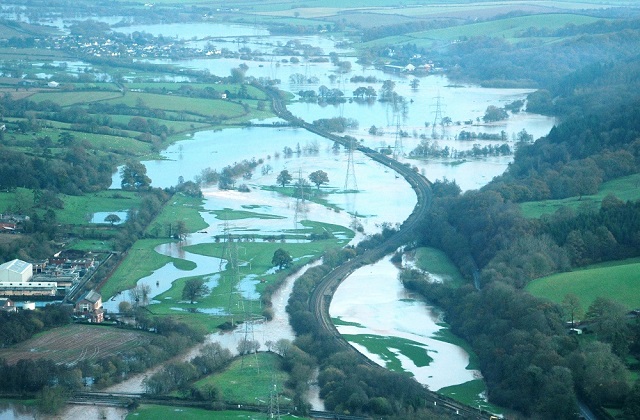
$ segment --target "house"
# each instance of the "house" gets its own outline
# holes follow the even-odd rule
[[[49,81],[47,84],[47,86],[51,88],[55,88],[59,87],[59,83],[54,81]]]
[[[5,298],[0,298],[0,311],[9,312],[16,312],[16,308],[15,304],[11,299]]]
[[[76,316],[86,319],[90,322],[94,322],[99,323],[104,321],[104,311],[102,307],[102,299],[100,294],[94,290],[89,290],[82,295],[80,299],[76,303],[74,309]]]
[[[0,221],[0,232],[11,233],[15,233],[17,228],[17,224],[12,222],[8,222]]]

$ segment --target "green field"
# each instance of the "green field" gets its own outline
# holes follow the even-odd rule
[[[122,96],[121,92],[113,91],[74,91],[70,92],[54,91],[42,92],[32,95],[29,99],[35,102],[40,102],[45,100],[49,100],[63,107],[68,106],[93,102],[117,98]]]
[[[350,342],[356,343],[364,347],[371,353],[376,355],[385,361],[385,367],[390,370],[401,373],[410,374],[403,370],[401,361],[396,353],[396,351],[409,359],[418,367],[428,366],[433,360],[429,355],[425,345],[413,341],[398,337],[385,337],[376,335],[360,334],[356,335],[348,334],[344,334],[341,336]]]
[[[189,113],[209,117],[216,115],[230,117],[238,116],[244,114],[243,107],[239,104],[225,100],[219,99],[214,99],[192,98],[174,95],[166,95],[138,92],[129,92],[125,96],[106,101],[113,104],[124,104],[130,107],[145,105],[155,109]]]
[[[79,225],[88,225],[92,215],[97,212],[114,212],[138,208],[142,197],[136,192],[116,190],[107,190],[88,194],[81,196],[58,195],[64,204],[64,208],[56,210],[57,221],[62,224]],[[26,189],[20,188],[15,191],[9,192],[0,192],[0,212],[6,212],[12,205],[16,204],[16,200],[27,200],[32,201],[33,191]]]
[[[477,379],[458,385],[443,388],[437,391],[441,394],[473,407],[479,407],[491,413],[498,414],[503,413],[504,409],[487,402],[483,397],[486,392],[486,387],[482,379]]]
[[[529,292],[536,296],[548,299],[560,304],[567,294],[573,294],[579,297],[584,310],[598,297],[604,297],[615,301],[631,309],[640,308],[640,258],[635,258],[622,261],[618,261],[594,265],[583,269],[565,273],[560,273],[532,281],[526,288]]]
[[[108,282],[99,290],[105,301],[117,293],[134,287],[138,280],[149,275],[155,270],[169,263],[173,263],[178,268],[185,270],[190,270],[194,268],[194,263],[189,261],[165,256],[158,253],[154,250],[156,246],[167,243],[167,239],[143,239],[136,241],[132,247],[128,252],[127,258],[119,265],[115,273],[110,277]]]
[[[161,212],[148,227],[147,232],[155,236],[163,235],[166,228],[170,223],[175,223],[178,221],[183,221],[188,232],[195,232],[208,227],[200,214],[203,202],[200,198],[191,197],[180,194],[175,194],[169,203],[164,206]]]
[[[607,195],[611,194],[623,201],[634,201],[640,199],[640,173],[613,180],[602,184],[597,194],[578,197],[574,197],[558,200],[547,200],[521,203],[520,207],[524,216],[528,218],[538,218],[546,214],[552,214],[562,207],[568,207],[577,210],[583,209],[596,210],[599,208],[602,201]]]
[[[109,190],[77,196],[71,196],[63,195],[61,197],[64,202],[64,209],[56,211],[56,215],[59,222],[65,224],[69,224],[80,225],[87,224],[93,214],[97,212],[114,212],[131,210],[139,208],[141,197],[138,193],[129,191],[115,190]]]
[[[243,284],[247,287],[255,287],[255,291],[260,295],[267,285],[279,279],[279,272],[273,270],[272,258],[275,251],[280,248],[290,253],[296,265],[303,265],[322,253],[327,249],[342,246],[350,239],[352,232],[347,239],[329,239],[306,242],[290,241],[285,243],[278,241],[247,241],[237,242],[237,248],[231,248],[223,242],[193,245],[185,247],[185,251],[197,254],[228,259],[231,251],[238,254],[238,274],[227,264],[217,280],[212,277],[218,270],[219,266],[212,266],[210,274],[197,277],[212,285],[210,295],[199,298],[195,304],[182,300],[182,292],[185,282],[191,278],[186,271],[184,277],[174,280],[170,289],[153,298],[160,302],[147,307],[155,315],[169,315],[179,318],[188,323],[198,323],[205,326],[210,330],[214,330],[222,323],[232,318],[236,321],[244,319],[247,311],[253,314],[261,314],[262,309],[259,302],[244,297],[238,291],[238,285]],[[322,224],[323,228],[330,232],[343,235],[345,231],[343,227]],[[128,275],[127,268],[117,271]],[[317,230],[313,227],[304,232],[309,233]]]
[[[384,45],[401,45],[407,43],[411,43],[423,48],[431,48],[438,44],[450,43],[463,38],[482,36],[488,36],[502,38],[510,42],[517,43],[531,39],[522,35],[528,28],[559,29],[569,24],[580,25],[592,23],[599,19],[582,15],[566,13],[559,14],[537,14],[492,20],[484,22],[468,24],[405,34],[381,39],[361,44],[357,48],[364,49]],[[545,38],[546,42],[554,41],[554,38]]]
[[[451,282],[455,285],[459,286],[467,283],[457,268],[443,251],[433,248],[422,247],[415,250],[415,259],[417,267],[425,271],[446,282]]]
[[[230,366],[222,372],[209,376],[194,383],[195,388],[200,389],[208,385],[213,385],[221,390],[224,401],[235,404],[264,405],[267,409],[271,390],[275,385],[278,390],[281,405],[288,405],[289,401],[286,395],[283,395],[284,385],[288,378],[288,374],[281,369],[281,357],[274,353],[266,352],[259,352],[255,354],[242,356],[234,359]]]
[[[267,418],[266,412],[236,411],[214,411],[195,408],[152,405],[143,404],[138,408],[127,415],[126,420],[155,420],[169,418],[178,418],[182,420],[208,420],[212,419],[221,420],[262,420]],[[295,416],[288,414],[281,414],[280,418],[286,420],[300,419],[301,417]]]

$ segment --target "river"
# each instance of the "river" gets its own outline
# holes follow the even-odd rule
[[[408,155],[424,137],[455,150],[468,150],[477,145],[499,145],[503,141],[479,141],[457,140],[462,130],[495,134],[505,132],[507,143],[514,149],[516,134],[524,129],[535,138],[545,135],[553,125],[554,119],[524,112],[514,113],[507,120],[490,124],[479,123],[488,105],[501,107],[516,100],[524,100],[529,89],[489,89],[476,86],[455,84],[442,75],[420,76],[417,88],[411,86],[412,76],[385,73],[372,67],[360,66],[345,54],[340,59],[352,61],[352,72],[345,74],[338,74],[331,63],[293,63],[284,56],[277,56],[275,48],[288,42],[282,37],[265,38],[254,34],[255,28],[232,27],[226,37],[211,36],[208,40],[229,49],[236,43],[264,54],[263,61],[197,59],[173,62],[180,66],[209,71],[222,76],[242,64],[247,66],[246,77],[281,79],[280,87],[293,93],[322,86],[339,89],[348,94],[364,84],[350,81],[353,75],[393,81],[396,92],[405,99],[405,112],[399,114],[383,102],[359,103],[354,101],[328,106],[295,102],[288,107],[293,114],[309,121],[322,118],[343,117],[358,120],[358,127],[346,132],[368,147],[402,147],[398,159],[414,166],[432,180],[445,178],[456,181],[464,190],[479,188],[504,171],[512,156],[459,160],[451,159],[409,160]],[[295,128],[251,128],[197,133],[189,140],[170,147],[164,155],[170,160],[144,162],[155,186],[172,186],[179,175],[192,180],[204,166],[220,170],[224,164],[242,159],[271,157],[266,163],[273,167],[273,173],[265,176],[256,175],[249,184],[255,186],[250,195],[218,191],[214,188],[206,191],[207,208],[239,208],[248,204],[258,204],[288,218],[277,222],[278,227],[269,226],[262,220],[249,220],[240,228],[272,231],[292,222],[293,216],[289,199],[259,191],[258,186],[275,184],[275,176],[282,168],[304,176],[319,167],[329,173],[329,187],[339,189],[348,174],[345,153],[334,154],[325,140]],[[469,355],[460,348],[437,339],[443,328],[438,310],[407,295],[397,279],[398,268],[385,259],[375,264],[358,270],[338,288],[329,312],[337,320],[339,332],[352,336],[375,335],[383,337],[397,337],[416,343],[434,360],[426,366],[420,366],[396,348],[392,358],[419,381],[434,390],[478,379],[480,372],[468,369]],[[312,204],[305,218],[349,226],[349,212],[358,214],[368,234],[377,232],[382,222],[399,223],[406,218],[415,204],[415,196],[407,184],[386,169],[356,153],[354,157],[355,178],[359,192],[328,196],[329,200],[348,212],[337,213]],[[275,158],[284,147],[304,146],[315,142],[320,145],[318,154]],[[325,38],[311,36],[296,40],[322,48],[326,52],[346,53],[332,47]],[[151,33],[177,35],[176,26],[155,25],[147,28],[137,27],[128,30],[145,30]],[[435,111],[451,118],[453,124],[436,129],[438,139],[432,139]],[[182,37],[196,42],[211,32],[201,25]],[[353,341],[353,346],[381,365],[390,362]],[[384,135],[370,135],[369,128],[373,125],[383,129]],[[299,73],[309,82],[298,84],[291,83]],[[398,128],[411,134],[398,143]],[[238,151],[237,142],[241,142],[247,153]]]
[[[276,220],[244,219],[231,228],[239,230],[253,229],[256,233],[277,232],[294,227],[301,218],[348,226],[356,213],[366,235],[379,232],[382,223],[400,223],[408,217],[416,203],[415,195],[407,183],[386,168],[355,152],[351,168],[347,152],[333,152],[331,143],[299,128],[253,128],[198,132],[163,151],[164,160],[144,162],[154,187],[174,186],[180,177],[190,181],[208,167],[219,170],[242,159],[261,159],[273,169],[264,175],[259,166],[247,184],[252,192],[244,193],[206,188],[203,216],[210,226],[203,232],[190,235],[188,243],[213,242],[216,235],[221,235],[223,226],[209,211],[223,208],[246,209],[247,205],[285,218]],[[339,116],[356,119],[360,125],[347,132],[369,147],[398,146],[397,128],[411,134],[403,139],[398,159],[415,166],[431,180],[446,178],[457,182],[463,190],[479,188],[504,171],[511,160],[510,156],[460,161],[453,159],[417,161],[407,157],[423,135],[430,138],[433,128],[424,123],[433,122],[437,109],[453,120],[453,125],[439,129],[438,145],[466,151],[476,143],[487,144],[496,142],[473,142],[456,140],[460,130],[494,133],[505,131],[511,147],[516,133],[523,129],[537,137],[546,134],[554,124],[553,119],[521,112],[502,122],[490,125],[478,125],[488,105],[500,106],[525,97],[529,89],[486,89],[470,85],[455,85],[442,75],[420,76],[417,90],[410,87],[411,76],[386,74],[372,67],[360,66],[347,56],[340,59],[353,61],[351,74],[337,74],[330,63],[291,64],[287,57],[267,55],[287,41],[287,37],[267,37],[253,26],[199,25],[153,25],[117,29],[123,31],[144,31],[192,39],[193,43],[212,42],[228,48],[248,47],[264,51],[264,61],[197,59],[172,64],[208,70],[213,74],[225,75],[244,62],[248,67],[246,77],[280,78],[280,88],[295,93],[303,89],[316,89],[323,85],[349,93],[362,84],[349,82],[353,74],[394,81],[396,92],[406,99],[406,112],[400,116],[383,103],[361,104],[352,101],[339,105],[322,106],[294,102],[289,108],[294,114],[308,121]],[[433,390],[466,382],[479,376],[478,372],[467,369],[469,356],[461,349],[433,338],[441,328],[438,310],[405,294],[397,279],[398,270],[385,260],[361,269],[346,280],[337,291],[330,310],[331,316],[359,327],[338,327],[343,334],[393,336],[417,343],[434,359],[428,366],[420,366],[397,349],[391,349],[406,371]],[[326,196],[341,212],[309,202],[303,215],[297,214],[291,199],[260,189],[263,185],[274,185],[276,176],[283,169],[306,178],[310,172],[320,169],[328,173],[330,182],[325,188],[341,193]],[[286,327],[284,308],[289,288],[280,293],[281,302],[274,306],[277,322],[255,325],[250,334],[260,341],[294,337],[292,331]],[[195,271],[181,271],[170,264],[148,278],[139,280],[152,286],[154,295],[166,289],[174,279],[194,275]],[[214,275],[221,265],[218,259],[184,253],[180,256],[198,263],[197,272]],[[297,40],[331,52],[348,53],[333,47],[334,40],[310,35]],[[285,157],[282,153],[284,146],[293,147],[318,144],[318,152]],[[209,339],[221,342],[235,352],[238,336],[247,332],[210,335]],[[112,389],[141,390],[141,376],[117,386]],[[301,85],[290,84],[291,76],[300,73],[315,81]],[[380,356],[354,344],[358,349],[380,364],[387,363]],[[178,256],[179,247],[161,247],[156,251]],[[384,135],[369,135],[371,125],[384,128]],[[347,185],[355,183],[359,192],[345,192]],[[73,408],[65,418],[71,418],[78,412]],[[117,418],[122,414],[115,411],[108,417]],[[118,302],[104,304],[110,310]],[[120,183],[114,174],[114,186]],[[316,399],[315,408],[323,408]]]

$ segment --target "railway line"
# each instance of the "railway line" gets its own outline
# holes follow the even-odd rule
[[[370,158],[393,170],[401,176],[411,185],[417,196],[417,203],[413,211],[394,234],[376,247],[369,250],[334,269],[323,278],[312,293],[308,302],[309,308],[314,315],[316,321],[323,330],[334,336],[337,342],[344,348],[357,353],[364,363],[374,368],[385,369],[372,361],[356,350],[343,338],[331,321],[329,314],[329,306],[333,295],[339,284],[358,268],[376,261],[393,252],[415,238],[415,232],[419,231],[420,221],[426,217],[432,202],[431,184],[428,179],[410,167],[376,151],[357,144],[356,149]],[[287,109],[278,92],[267,88],[266,93],[271,97],[273,109],[278,116],[291,124],[305,129],[313,133],[338,143],[346,147],[352,147],[352,139],[339,136],[324,131],[294,116]],[[453,415],[468,419],[488,419],[492,417],[491,413],[465,405],[431,391],[425,390],[427,399],[435,406],[448,411]]]

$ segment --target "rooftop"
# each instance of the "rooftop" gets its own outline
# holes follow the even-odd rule
[[[15,259],[1,265],[0,266],[0,270],[13,271],[11,272],[22,273],[29,269],[32,269],[32,265],[22,260]]]

